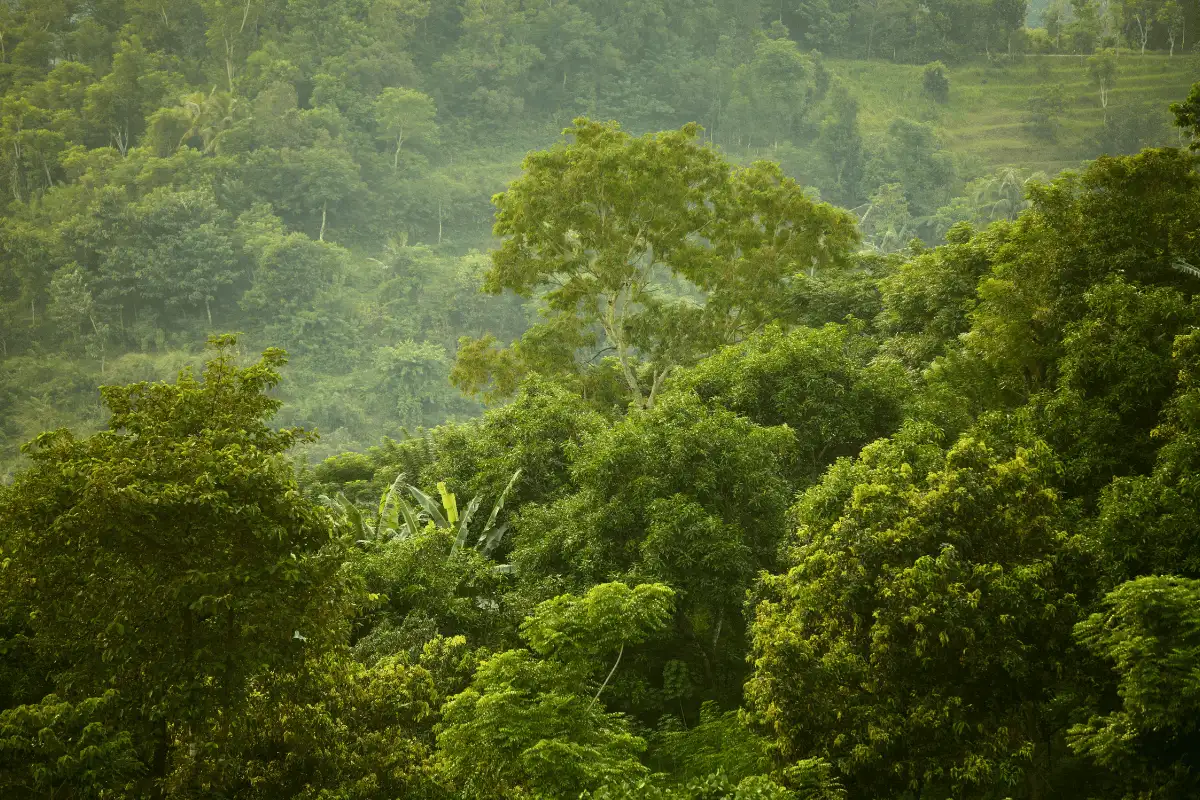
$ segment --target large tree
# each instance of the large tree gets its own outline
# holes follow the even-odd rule
[[[514,391],[521,375],[533,371],[579,376],[598,358],[610,353],[630,398],[639,405],[652,405],[667,376],[679,365],[690,363],[721,345],[735,342],[785,315],[780,303],[792,275],[842,266],[857,238],[852,216],[811,200],[796,182],[783,176],[778,166],[762,162],[736,169],[699,141],[699,126],[634,138],[614,125],[580,119],[566,132],[573,140],[526,157],[523,175],[494,200],[498,208],[495,234],[504,238],[484,283],[488,291],[537,295],[544,305],[543,319],[509,349],[497,349],[493,337],[463,342],[453,379],[462,389],[505,395]]]
[[[923,796],[988,797],[993,789],[1014,793],[1025,783],[1028,797],[1048,796],[1055,761],[1061,759],[1071,691],[1065,680],[1075,659],[1071,634],[1093,579],[1087,544],[1070,532],[1072,516],[1053,489],[1057,467],[1049,449],[1039,442],[1005,453],[974,437],[965,437],[943,454],[932,431],[916,427],[866,448],[857,462],[841,461],[802,498],[793,512],[800,524],[789,551],[787,572],[765,580],[753,626],[753,674],[746,693],[754,719],[774,736],[782,763],[819,755],[834,764],[856,796]]]
[[[145,773],[147,796],[157,796],[178,753],[194,747],[219,749],[232,723],[230,711],[238,706],[256,678],[299,665],[307,655],[341,641],[356,594],[343,569],[344,552],[327,512],[301,495],[284,452],[306,436],[299,430],[273,430],[266,422],[280,404],[266,393],[278,384],[283,352],[269,349],[258,363],[239,368],[232,336],[214,340],[217,351],[198,379],[185,370],[176,382],[103,388],[102,396],[111,413],[109,429],[81,440],[63,429],[42,435],[25,450],[32,464],[0,496],[0,540],[5,564],[0,603],[23,610],[29,648],[66,702],[81,703],[116,688],[120,698],[74,709],[84,720],[111,705],[122,729],[129,731]]]

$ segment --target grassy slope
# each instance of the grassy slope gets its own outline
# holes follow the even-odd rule
[[[942,130],[945,145],[962,159],[968,172],[987,172],[996,167],[1012,165],[1054,173],[1097,155],[1093,142],[1103,122],[1099,93],[1089,78],[1087,67],[1077,57],[1032,56],[1012,65],[971,64],[950,68],[951,98],[947,106],[937,106],[920,95],[922,67],[876,62],[829,60],[829,67],[851,85],[860,102],[862,124],[868,133],[881,131],[895,116],[908,116],[932,122]],[[1116,86],[1110,96],[1110,112],[1121,106],[1148,104],[1160,114],[1164,129],[1164,144],[1174,144],[1168,127],[1168,105],[1185,97],[1191,84],[1200,78],[1200,63],[1195,56],[1122,55]],[[1024,129],[1025,103],[1039,86],[1052,83],[1064,87],[1070,105],[1057,142],[1038,140]]]

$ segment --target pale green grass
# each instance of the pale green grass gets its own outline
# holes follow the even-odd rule
[[[934,103],[920,93],[923,67],[877,62],[830,60],[828,66],[846,82],[860,102],[860,118],[866,134],[880,133],[898,115],[933,123],[939,130],[946,146],[966,163],[986,169],[1012,165],[1055,172],[1097,155],[1094,141],[1104,122],[1099,93],[1089,76],[1087,65],[1074,58],[1030,56],[1015,64],[969,64],[947,69],[951,84],[950,100],[945,106]],[[1150,104],[1161,116],[1164,144],[1177,144],[1169,127],[1168,105],[1185,97],[1192,83],[1200,79],[1200,60],[1193,56],[1121,55],[1117,82],[1109,101],[1110,112],[1127,105]],[[1027,99],[1048,84],[1062,87],[1069,104],[1056,141],[1048,142],[1031,135],[1024,126]]]

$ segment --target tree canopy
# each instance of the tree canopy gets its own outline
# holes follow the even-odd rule
[[[66,2],[0,4],[0,522],[0,796],[38,800],[635,800],[1191,800],[1200,789],[1200,152],[1196,152],[1198,85],[1173,108],[1176,131],[1146,133],[1126,99],[1152,66],[1181,61],[1194,2],[1042,3],[1037,29],[1022,2],[613,2],[609,0]],[[969,103],[1006,103],[993,78],[1069,69],[1088,98],[1088,131],[1112,151],[1052,175],[1065,161],[979,165],[946,126]],[[1052,145],[1057,100],[1021,98],[1011,135]]]

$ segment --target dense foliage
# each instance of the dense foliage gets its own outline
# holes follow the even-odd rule
[[[994,82],[1029,54],[1045,68],[1059,56],[1121,47],[1165,53],[1163,68],[1194,75],[1187,53],[1200,22],[1193,0],[1057,4],[1028,11],[1021,0],[917,2],[736,1],[480,0],[50,0],[10,0],[0,10],[0,471],[10,479],[22,444],[48,426],[98,430],[106,420],[93,386],[165,378],[198,356],[208,335],[237,329],[252,348],[285,347],[294,364],[282,383],[284,421],[323,432],[305,451],[319,457],[480,413],[482,406],[447,386],[460,336],[473,338],[479,359],[454,375],[459,386],[509,396],[534,362],[543,367],[595,333],[514,294],[565,263],[554,238],[575,229],[577,255],[594,259],[630,245],[652,257],[630,276],[609,269],[585,302],[630,298],[647,311],[622,310],[592,344],[616,349],[625,388],[654,396],[668,365],[686,365],[793,309],[781,308],[788,259],[818,258],[818,267],[844,266],[853,215],[870,250],[902,251],[914,236],[937,245],[954,223],[1014,219],[1036,170],[995,169],[954,148],[942,126],[966,92],[950,69],[983,58]],[[1075,65],[1069,98],[1045,75],[1031,89],[1028,129],[1039,142],[1055,143],[1067,127],[1078,142],[1062,144],[1053,169],[1102,152],[1123,153],[1172,142],[1166,109],[1110,98],[1136,82],[1131,59],[1102,54]],[[623,162],[622,181],[666,150],[681,160],[664,172],[643,171],[638,205],[613,195],[613,228],[583,225],[584,205],[547,189],[542,176],[566,168],[583,183],[611,157]],[[705,312],[651,304],[645,289],[648,271],[663,271],[711,294]],[[493,194],[519,173],[525,151],[548,146],[566,125],[579,146],[535,154],[501,205],[498,221],[510,259],[489,272]],[[714,214],[690,213],[679,231],[669,223],[692,180],[703,180]],[[816,241],[801,228],[830,211],[812,203],[819,196],[854,210]],[[883,102],[850,58],[897,65]],[[554,313],[576,301],[577,280],[544,303]],[[681,244],[701,232],[717,237],[708,258]],[[618,119],[626,132],[669,131],[645,141],[599,121]],[[1179,117],[1194,129],[1194,98],[1179,105]],[[644,213],[661,217],[634,243]],[[630,347],[642,354],[640,375],[630,370]],[[751,163],[765,154],[783,166]],[[738,262],[738,280],[720,264]],[[1070,115],[1090,120],[1077,131]]]
[[[853,219],[807,197],[768,163],[735,169],[684,130],[639,139],[581,120],[574,141],[528,159],[526,174],[497,200],[502,236],[485,281],[525,291],[545,312],[512,350],[466,341],[454,374],[512,396],[480,418],[303,467],[286,454],[311,434],[270,425],[285,356],[275,349],[246,364],[236,336],[217,337],[201,374],[102,389],[108,429],[82,438],[59,428],[26,445],[27,464],[0,493],[0,790],[19,797],[472,798],[977,798],[1184,799],[1200,789],[1196,678],[1200,663],[1200,544],[1196,506],[1200,332],[1200,156],[1169,148],[1102,160],[1030,189],[1027,210],[978,232],[960,222],[943,246],[882,255],[856,251]],[[164,203],[192,202],[186,191],[161,195]],[[278,226],[260,211],[243,225]],[[1185,127],[1194,96],[1175,110]]]
[[[1177,147],[1150,147],[1108,100],[1131,48],[1184,49],[1195,2],[1041,3],[1033,30],[1024,3],[544,2],[62,1],[0,4],[0,158],[8,199],[0,219],[0,797],[42,800],[396,800],[634,800],[1189,800],[1200,790],[1200,87],[1171,106]],[[1016,169],[981,176],[948,153],[931,124],[899,115],[865,138],[854,93],[824,57],[883,55],[915,63],[912,91],[932,108],[954,103],[953,63],[1035,50],[1088,57],[1083,63],[1112,153],[1051,178]],[[1031,103],[1030,129],[1052,138],[1062,99],[1050,92]],[[533,144],[519,171],[509,157]]]

